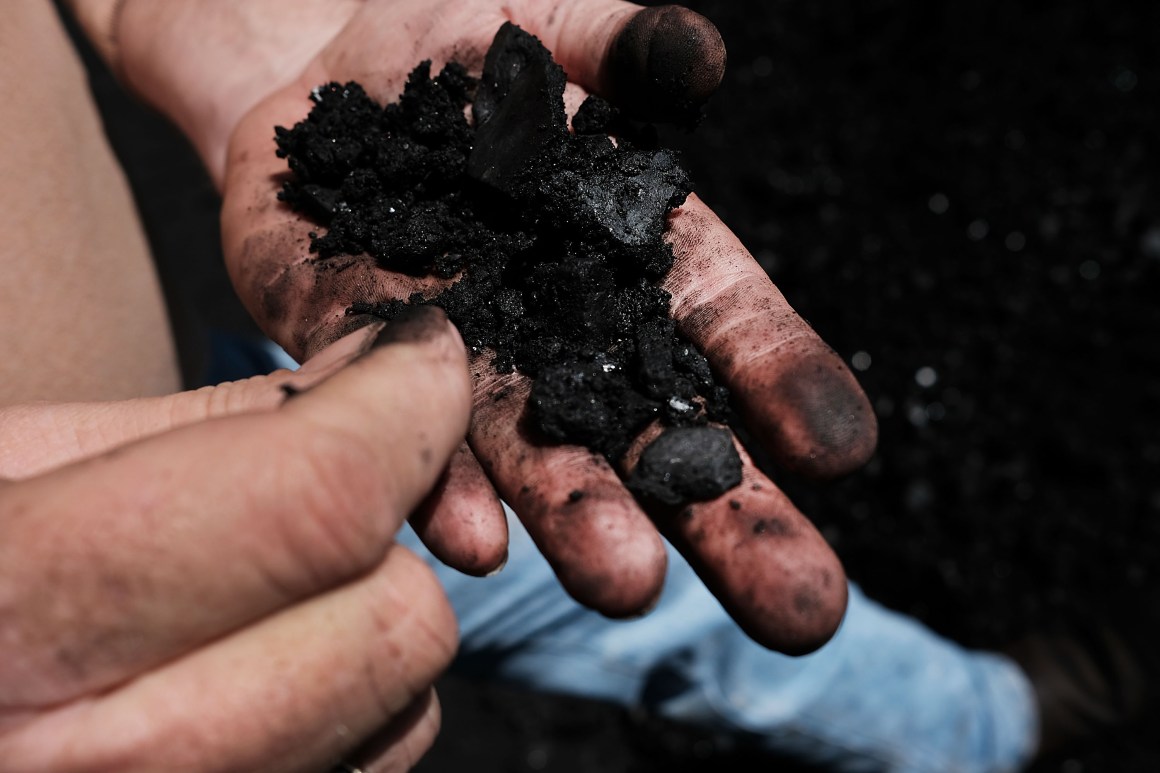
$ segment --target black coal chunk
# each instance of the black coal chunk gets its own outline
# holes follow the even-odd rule
[[[716,427],[668,428],[645,448],[634,471],[627,481],[628,488],[643,500],[677,507],[689,501],[703,501],[716,498],[741,482],[741,461],[728,429]]]
[[[546,63],[551,63],[550,55],[537,38],[510,22],[506,22],[499,29],[485,56],[482,75],[474,97],[472,108],[474,124],[478,127],[487,122],[503,100],[507,97],[518,77],[526,68],[543,69]]]
[[[666,212],[683,202],[690,189],[687,177],[672,154],[666,151],[652,152],[627,151],[616,170],[600,170],[576,180],[578,201],[588,211],[580,210],[579,216],[591,218],[614,239],[628,246],[644,245],[659,239],[664,229]]]
[[[528,189],[529,177],[541,159],[555,154],[567,138],[567,126],[563,103],[566,76],[537,39],[508,22],[500,30],[485,60],[484,72],[474,106],[477,129],[473,149],[468,160],[468,175],[519,200],[535,194]]]

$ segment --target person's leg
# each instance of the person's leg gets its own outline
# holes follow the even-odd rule
[[[161,292],[126,182],[107,143],[81,67],[50,1],[30,0],[6,5],[0,31],[0,101],[4,106],[4,128],[0,146],[0,405],[37,400],[116,399],[174,391],[180,385],[176,359]]]
[[[968,651],[933,634],[915,621],[878,606],[853,587],[847,617],[833,641],[813,655],[793,659],[756,646],[732,622],[683,560],[671,550],[667,586],[658,607],[641,621],[613,622],[577,605],[565,593],[514,516],[508,567],[494,577],[475,580],[442,566],[424,552],[412,532],[404,532],[400,541],[426,556],[442,580],[460,621],[462,641],[459,669],[475,674],[512,681],[535,688],[647,707],[669,717],[743,735],[772,749],[847,771],[1013,771],[1032,756],[1036,741],[1036,713],[1032,688],[1013,662],[995,655]]]

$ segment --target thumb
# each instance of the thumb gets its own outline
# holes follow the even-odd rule
[[[297,371],[279,370],[269,374],[164,396],[110,402],[34,403],[0,408],[0,479],[14,480],[30,477],[88,457],[95,456],[130,442],[192,424],[215,418],[273,410],[283,402],[287,394],[309,389],[366,352],[384,324],[376,321],[348,335],[321,351]]]
[[[570,80],[608,99],[634,117],[645,120],[696,124],[704,105],[722,81],[727,55],[720,33],[708,19],[678,4],[644,8],[621,0],[585,0],[570,4],[559,2],[526,5],[527,19],[517,18],[516,22],[527,26],[528,31],[540,38],[567,72]]]

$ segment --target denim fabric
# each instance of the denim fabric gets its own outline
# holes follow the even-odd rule
[[[500,574],[487,578],[470,578],[442,565],[425,550],[408,527],[398,540],[425,558],[440,577],[458,617],[462,641],[457,668],[539,689],[645,707],[668,717],[743,736],[774,750],[845,773],[995,773],[1018,770],[1034,754],[1039,720],[1032,686],[1015,663],[997,654],[967,650],[934,634],[912,618],[884,609],[851,584],[847,614],[837,634],[824,648],[804,657],[788,657],[760,647],[742,633],[675,550],[669,549],[669,569],[663,596],[653,612],[636,621],[612,621],[579,606],[565,593],[519,521],[509,511],[510,545],[508,564]],[[297,367],[285,354],[269,343],[274,367]]]
[[[794,658],[771,652],[750,641],[735,625],[681,557],[670,548],[668,578],[659,606],[638,621],[612,621],[579,606],[566,595],[518,520],[509,513],[511,544],[507,567],[493,578],[470,578],[443,566],[426,552],[410,529],[405,529],[399,541],[426,558],[442,581],[460,622],[462,640],[459,669],[539,689],[644,706],[665,716],[747,736],[774,750],[841,771],[891,771],[897,773],[968,773],[1018,770],[1035,751],[1037,720],[1033,690],[1017,666],[999,655],[968,651],[934,634],[914,620],[881,607],[852,585],[847,616],[834,639],[814,654]]]

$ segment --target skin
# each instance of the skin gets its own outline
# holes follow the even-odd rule
[[[429,685],[455,651],[454,621],[431,573],[391,541],[401,519],[421,505],[418,526],[439,556],[470,571],[485,572],[503,562],[505,535],[496,492],[512,502],[573,595],[610,615],[637,615],[654,602],[664,573],[661,531],[680,547],[746,630],[760,641],[793,652],[805,652],[831,635],[846,603],[841,567],[814,529],[745,457],[745,489],[679,513],[643,512],[608,465],[581,448],[540,446],[519,431],[526,380],[494,374],[481,357],[469,366],[455,331],[429,318],[371,351],[378,325],[351,332],[342,313],[351,285],[320,285],[303,269],[306,224],[272,202],[277,183],[271,129],[305,115],[309,88],[328,79],[358,79],[379,99],[392,99],[417,58],[478,62],[495,29],[509,15],[552,47],[574,82],[568,101],[577,105],[586,89],[613,96],[634,68],[610,64],[608,53],[637,10],[621,3],[364,2],[122,3],[76,0],[77,12],[128,85],[184,127],[224,192],[227,258],[242,296],[268,332],[308,363],[303,370],[185,394],[107,402],[110,397],[165,393],[176,378],[164,316],[138,304],[158,303],[155,283],[135,287],[119,300],[82,305],[102,276],[145,270],[128,198],[106,184],[112,162],[78,82],[79,69],[55,67],[48,55],[25,81],[66,89],[67,99],[29,105],[28,142],[5,145],[4,163],[14,166],[50,125],[81,139],[84,159],[47,152],[30,172],[3,178],[6,201],[20,204],[12,186],[67,179],[44,194],[117,234],[74,289],[62,272],[23,274],[43,267],[5,251],[13,286],[49,288],[58,307],[89,311],[76,360],[58,358],[52,335],[30,334],[30,353],[10,381],[32,384],[0,413],[0,758],[15,769],[146,770],[162,759],[177,769],[317,770],[344,760],[370,771],[409,768],[435,736],[439,712]],[[681,329],[704,349],[760,437],[790,466],[815,475],[838,474],[859,464],[873,447],[874,424],[852,377],[789,307],[725,227],[695,198],[674,215],[671,234],[679,262],[668,283]],[[11,51],[54,52],[71,61],[47,5],[22,4]],[[384,296],[412,290],[397,278],[363,263],[345,275]],[[19,404],[56,380],[71,378],[79,387],[57,399],[107,401]],[[140,309],[145,330],[106,327],[123,308]],[[61,260],[98,249],[99,238],[49,252]],[[106,393],[128,367],[135,387]],[[695,56],[724,63],[711,45]]]
[[[290,126],[309,112],[309,90],[328,81],[358,80],[380,102],[393,101],[413,65],[428,57],[437,68],[452,58],[477,69],[496,29],[509,18],[540,38],[569,74],[568,105],[577,106],[586,91],[616,97],[641,93],[652,82],[663,98],[634,106],[663,116],[711,94],[726,60],[719,37],[707,21],[683,9],[647,12],[618,0],[535,2],[531,0],[371,0],[338,4],[296,3],[287,15],[270,14],[265,0],[242,4],[210,1],[184,4],[128,2],[119,16],[115,60],[130,86],[173,118],[189,134],[224,193],[223,231],[227,264],[240,297],[266,333],[302,360],[365,321],[344,316],[349,301],[434,292],[435,283],[383,271],[365,256],[352,258],[344,272],[319,274],[310,263],[308,232],[316,228],[274,198],[286,165],[274,156],[273,126]],[[427,543],[445,562],[481,574],[503,564],[507,532],[497,494],[512,505],[572,596],[612,617],[638,615],[656,602],[666,566],[657,520],[743,627],[767,646],[798,653],[817,647],[835,631],[845,607],[845,582],[839,562],[804,516],[747,459],[745,475],[761,485],[746,496],[746,511],[769,522],[790,525],[754,540],[738,531],[731,509],[718,502],[694,506],[695,531],[666,526],[663,513],[646,512],[623,487],[618,471],[580,447],[543,447],[519,428],[528,383],[519,375],[496,375],[482,355],[472,362],[476,403],[467,443],[419,524]],[[731,232],[695,196],[672,215],[670,233],[677,263],[664,285],[673,295],[673,313],[682,332],[700,347],[734,395],[747,425],[780,463],[800,474],[823,478],[841,475],[863,464],[877,441],[874,415],[849,370],[794,311]]]
[[[3,357],[0,405],[0,768],[16,771],[277,770],[325,771],[344,759],[369,772],[408,769],[434,740],[440,714],[430,684],[453,656],[456,626],[438,582],[421,561],[392,543],[395,530],[438,480],[466,430],[472,392],[462,342],[442,317],[419,319],[381,336],[381,324],[365,328],[319,353],[298,370],[181,394],[164,308],[131,201],[85,88],[84,76],[50,2],[22,2],[8,8],[0,32],[0,93],[8,110],[0,158]],[[390,404],[421,420],[404,428]]]
[[[0,406],[30,400],[120,399],[171,392],[179,388],[175,350],[154,269],[141,228],[135,219],[119,216],[133,209],[129,189],[105,141],[79,63],[49,4],[34,1],[6,7],[0,37],[0,101],[5,109],[3,143],[0,149],[0,261],[4,277],[0,296]]]
[[[467,427],[470,387],[462,342],[447,321],[436,319],[422,339],[374,346],[378,327],[369,327],[333,345],[301,370],[168,397],[95,405],[38,405],[0,412],[3,436],[29,438],[62,419],[76,422],[69,443],[45,431],[51,447],[33,464],[8,445],[0,459],[0,620],[0,756],[9,770],[153,770],[161,759],[172,770],[312,771],[355,759],[368,771],[408,769],[429,746],[438,728],[438,707],[429,685],[450,661],[456,646],[455,620],[435,577],[419,559],[392,543],[397,528],[435,483]],[[401,418],[396,407],[425,420],[417,425]],[[414,395],[437,395],[438,407]]]

